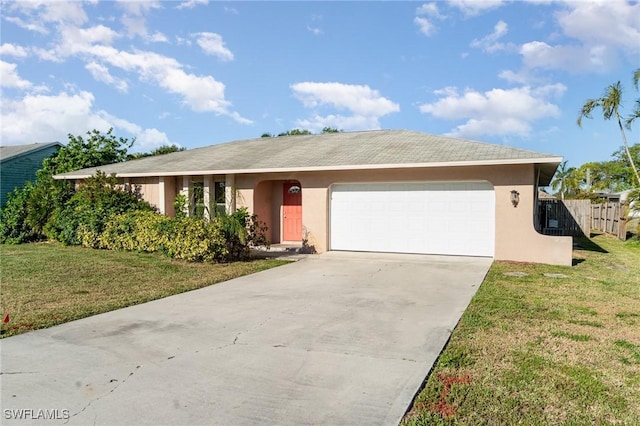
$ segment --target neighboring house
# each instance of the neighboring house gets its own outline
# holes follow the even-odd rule
[[[39,143],[23,145],[7,146],[0,146],[0,182],[1,186],[0,201],[0,206],[3,206],[7,200],[7,194],[13,191],[15,187],[20,188],[28,181],[35,181],[36,173],[42,166],[43,160],[55,153],[62,144],[58,142],[50,143]]]
[[[167,214],[174,215],[173,204],[177,194],[191,194],[195,187],[204,189],[205,205],[224,192],[227,211],[244,206],[268,225],[270,238],[273,243],[304,242],[319,251],[338,250],[484,256],[505,260],[572,265],[572,237],[541,236],[533,227],[538,187],[548,185],[562,157],[503,146],[408,131],[384,130],[242,140],[63,174],[55,178],[82,180],[99,170],[117,174],[123,184],[136,185],[145,199]]]
[[[625,205],[628,201],[629,197],[633,190],[631,189],[627,190],[613,193],[599,191],[595,191],[600,197],[605,199],[610,202],[619,202]],[[640,208],[637,207],[637,201],[631,201],[628,212],[628,218],[636,218],[640,217]]]
[[[548,193],[544,190],[543,189],[539,189],[538,192],[538,199],[541,200],[556,200],[557,198],[555,196]]]

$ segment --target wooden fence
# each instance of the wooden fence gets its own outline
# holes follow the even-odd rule
[[[568,200],[544,199],[539,201],[537,218],[539,232],[546,235],[585,236],[589,236],[591,229],[591,204],[590,200]]]
[[[618,202],[607,202],[609,203],[597,204],[593,204],[591,207],[591,225],[592,229],[597,230],[617,236],[620,240],[626,240],[626,233],[625,206]]]

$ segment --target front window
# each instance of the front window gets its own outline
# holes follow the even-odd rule
[[[203,182],[193,182],[192,185],[190,204],[190,214],[196,217],[200,218],[204,217],[205,208],[204,199],[204,186]]]
[[[214,203],[212,203],[216,209],[216,214],[220,213],[224,213],[226,208],[226,201],[225,182],[221,181],[216,181],[214,187]]]

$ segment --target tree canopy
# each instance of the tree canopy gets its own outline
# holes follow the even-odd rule
[[[612,154],[612,159],[608,161],[586,163],[578,167],[567,167],[567,161],[561,163],[551,183],[551,187],[560,198],[593,198],[593,193],[604,192],[618,192],[635,188],[635,177],[625,148],[621,147]],[[640,162],[640,142],[628,147],[631,157],[636,164]]]
[[[136,153],[127,155],[127,160],[137,159],[142,158],[153,156],[162,155],[175,152],[185,151],[186,149],[185,147],[181,147],[175,144],[170,145],[163,145],[149,152],[143,153]]]
[[[36,174],[35,182],[27,182],[22,188],[18,188],[9,194],[7,203],[0,211],[2,218],[0,222],[0,242],[22,242],[43,239],[44,235],[53,232],[53,225],[74,194],[74,186],[65,180],[53,180],[53,175],[91,167],[95,167],[128,160],[127,152],[136,140],[113,136],[113,128],[104,134],[95,129],[86,133],[86,137],[68,134],[69,143],[59,148],[58,152],[43,161],[43,166]]]
[[[640,115],[640,99],[636,99],[636,105],[634,111],[625,119],[625,126],[623,126],[623,117],[620,111],[622,104],[622,96],[623,92],[621,82],[619,81],[608,86],[601,97],[588,99],[581,108],[577,121],[578,126],[582,127],[582,122],[583,118],[592,118],[593,111],[598,108],[602,110],[603,118],[606,120],[614,119],[617,123],[620,130],[624,149],[630,166],[633,172],[632,181],[635,176],[635,182],[640,188],[640,175],[633,157],[628,144],[624,127],[630,128],[632,124]],[[637,90],[640,77],[640,68],[634,72],[633,79],[634,86]]]
[[[304,129],[300,129],[294,128],[296,129],[289,130],[285,132],[280,133],[275,136],[267,131],[261,135],[262,138],[271,137],[292,136],[305,135],[314,135],[311,131]],[[338,133],[343,131],[336,128],[328,127],[324,127],[321,132],[321,134],[330,133]]]
[[[113,128],[110,128],[106,134],[102,134],[100,131],[95,129],[87,132],[86,139],[81,136],[68,135],[69,143],[61,148],[51,157],[45,160],[43,164],[43,169],[52,174],[56,174],[69,172],[80,169],[93,167],[120,162],[127,160],[127,153],[135,141],[135,137],[130,141],[126,138],[113,136]]]

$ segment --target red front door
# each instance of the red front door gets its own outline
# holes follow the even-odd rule
[[[302,202],[301,185],[296,182],[289,182],[283,184],[283,241],[302,241]]]

